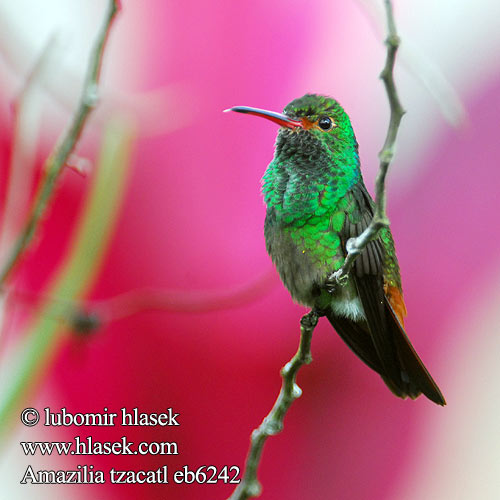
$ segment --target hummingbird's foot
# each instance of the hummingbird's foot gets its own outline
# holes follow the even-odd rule
[[[338,288],[338,283],[335,281],[330,280],[330,278],[328,278],[325,282],[323,286],[323,289],[327,291],[330,295],[333,295]]]
[[[320,317],[326,315],[319,310],[315,308],[313,308],[310,312],[301,317],[301,326],[306,329],[311,330],[313,330],[316,326]]]
[[[348,274],[341,274],[338,270],[328,276],[324,284],[324,288],[328,293],[333,294],[338,288],[340,286],[342,287],[346,285],[348,280]]]

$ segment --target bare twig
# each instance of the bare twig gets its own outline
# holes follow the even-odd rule
[[[119,8],[117,0],[110,0],[106,17],[94,47],[91,53],[88,71],[83,87],[83,91],[78,108],[68,129],[56,146],[53,152],[46,162],[44,178],[26,223],[21,233],[0,272],[0,287],[4,284],[14,268],[23,255],[34,235],[40,220],[46,209],[53,193],[56,182],[67,160],[74,148],[80,136],[88,116],[96,104],[98,96],[98,83],[105,43],[111,27],[112,22]]]
[[[462,125],[467,121],[467,111],[461,97],[454,86],[445,75],[442,68],[434,61],[432,56],[421,51],[408,36],[405,36],[405,43],[398,51],[398,65],[407,69],[412,75],[429,93],[439,108],[446,121],[456,128]],[[383,4],[378,0],[357,0],[362,12],[366,15],[376,34],[379,38],[385,31],[385,13]]]
[[[225,288],[199,291],[195,290],[185,291],[179,290],[147,288],[132,290],[113,297],[88,303],[89,310],[106,322],[118,320],[145,311],[162,311],[196,313],[223,310],[238,307],[253,301],[262,296],[269,290],[276,281],[275,273],[270,270],[263,273],[258,277],[243,284]]]
[[[49,296],[35,292],[6,287],[0,290],[19,304],[30,306],[36,306],[41,301],[54,304],[51,312],[56,311],[56,317],[70,327],[78,331],[89,332],[109,323],[126,318],[139,313],[153,311],[195,313],[211,312],[239,307],[256,300],[266,294],[276,281],[275,273],[269,270],[254,279],[240,285],[220,289],[187,291],[181,290],[153,288],[144,288],[134,289],[115,296],[97,300],[71,300],[60,297]]]
[[[269,436],[275,435],[282,430],[284,417],[294,400],[301,396],[302,392],[300,388],[296,383],[296,375],[301,366],[312,362],[311,347],[312,334],[320,316],[313,310],[301,318],[301,334],[299,347],[297,353],[281,370],[282,380],[282,386],[278,397],[271,411],[264,419],[259,427],[252,432],[251,443],[246,462],[244,476],[241,482],[228,500],[245,500],[249,498],[259,496],[261,491],[261,486],[257,478],[257,471],[265,442]]]
[[[349,239],[346,244],[347,256],[342,267],[330,276],[331,281],[339,283],[345,282],[356,258],[360,255],[369,242],[377,238],[380,230],[389,227],[389,220],[386,214],[386,201],[385,180],[389,166],[394,156],[395,143],[401,120],[404,114],[394,82],[393,72],[396,54],[400,43],[394,20],[391,0],[385,0],[385,4],[388,32],[388,36],[385,42],[387,49],[387,53],[385,65],[380,76],[384,83],[390,106],[390,119],[386,138],[382,149],[379,154],[380,165],[376,180],[375,213],[369,226],[358,237]]]
[[[15,240],[17,229],[21,226],[28,211],[31,191],[31,182],[35,174],[35,158],[42,117],[41,86],[52,68],[58,47],[56,41],[56,36],[51,36],[45,45],[31,71],[27,76],[19,93],[12,104],[14,114],[10,164],[8,171],[5,200],[3,211],[3,225],[0,237],[0,262],[2,262],[10,247]]]

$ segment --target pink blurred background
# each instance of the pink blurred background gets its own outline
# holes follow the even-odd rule
[[[121,499],[169,499],[228,498],[231,485],[165,485],[27,486],[18,484],[28,463],[39,469],[71,468],[83,462],[105,471],[111,468],[154,470],[166,463],[171,471],[184,465],[243,465],[251,433],[270,409],[280,388],[279,368],[296,352],[302,307],[294,305],[273,270],[262,239],[264,213],[259,181],[272,156],[276,127],[260,120],[220,112],[233,105],[250,105],[279,111],[292,99],[310,91],[336,96],[350,115],[357,135],[366,185],[372,191],[379,152],[387,126],[388,107],[382,83],[376,80],[386,57],[376,2],[284,2],[174,2],[126,0],[109,39],[103,70],[102,105],[89,123],[77,153],[94,161],[104,118],[118,111],[136,124],[137,135],[126,196],[105,261],[89,299],[102,299],[145,286],[179,291],[226,290],[272,272],[268,288],[246,304],[213,312],[145,312],[111,323],[87,339],[69,337],[28,406],[84,412],[138,408],[146,412],[160,412],[170,407],[181,414],[177,428],[16,428],[0,460],[0,475],[8,498]],[[395,399],[379,378],[351,353],[327,323],[321,322],[313,335],[313,363],[301,370],[298,381],[304,393],[287,414],[284,431],[267,442],[259,473],[265,499],[439,499],[498,498],[500,494],[499,362],[500,352],[500,241],[498,221],[500,81],[498,3],[485,0],[476,3],[424,0],[417,5],[395,1],[396,22],[404,43],[395,75],[405,110],[398,149],[388,182],[388,208],[398,252],[408,310],[407,332],[445,395],[448,405],[443,409],[422,398],[412,402]],[[3,196],[12,140],[12,102],[50,34],[60,33],[64,42],[44,87],[48,92],[36,154],[38,169],[71,112],[89,48],[107,2],[43,2],[22,1],[12,5],[0,2],[0,155]],[[36,245],[16,272],[15,286],[41,292],[62,257],[90,181],[66,170]],[[179,456],[47,457],[26,458],[18,441],[69,441],[76,435],[109,441],[125,435],[132,441],[177,441]],[[9,339],[22,338],[22,316],[9,333]]]

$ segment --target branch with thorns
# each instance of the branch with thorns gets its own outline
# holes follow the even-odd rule
[[[380,76],[384,83],[390,105],[390,119],[388,129],[383,147],[379,154],[380,165],[375,184],[376,192],[374,215],[370,224],[358,237],[348,239],[346,247],[348,253],[342,267],[331,275],[329,279],[338,283],[345,282],[356,258],[360,255],[369,242],[377,238],[381,229],[389,227],[390,223],[386,213],[386,198],[385,179],[394,154],[396,140],[401,120],[405,112],[401,105],[395,84],[393,75],[396,53],[400,44],[400,39],[397,33],[392,10],[391,0],[385,0],[388,30],[388,36],[385,42],[387,49],[387,55],[385,65]]]

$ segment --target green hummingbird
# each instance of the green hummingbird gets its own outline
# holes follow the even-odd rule
[[[369,224],[373,215],[374,203],[363,182],[356,138],[348,115],[337,101],[327,96],[307,94],[287,104],[282,114],[244,106],[232,107],[232,111],[260,116],[280,125],[273,158],[262,179],[262,193],[267,206],[264,230],[267,251],[276,267],[282,281],[296,302],[315,309],[327,318],[343,340],[360,359],[379,374],[392,392],[398,397],[414,399],[422,393],[435,403],[445,405],[444,397],[412,346],[404,330],[406,311],[393,239],[389,229],[382,230],[377,239],[369,243],[355,262],[345,285],[332,286],[329,277],[344,264],[348,239],[359,235]]]

